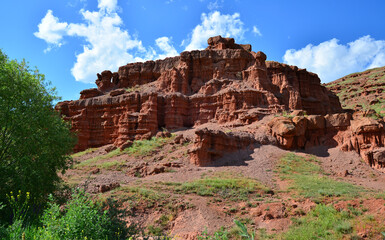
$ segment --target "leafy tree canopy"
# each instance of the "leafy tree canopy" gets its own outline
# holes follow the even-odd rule
[[[10,59],[0,50],[0,184],[0,203],[7,204],[6,194],[20,191],[29,192],[36,205],[44,202],[49,193],[53,192],[59,180],[58,171],[65,171],[71,163],[71,158],[67,155],[72,149],[74,142],[74,138],[69,130],[69,125],[62,120],[58,113],[54,111],[53,102],[58,99],[54,89],[45,81],[45,77],[36,70],[31,70],[25,61],[19,62]]]

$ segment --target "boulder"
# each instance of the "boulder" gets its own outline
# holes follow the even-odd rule
[[[103,94],[99,89],[95,88],[90,88],[92,89],[87,89],[80,92],[80,99],[86,99],[95,97],[100,96]]]
[[[354,120],[351,121],[351,129],[354,134],[371,133],[379,132],[383,130],[383,124],[376,120],[371,118],[365,117],[364,117]]]
[[[268,125],[271,129],[274,135],[278,135],[284,137],[290,137],[295,136],[296,132],[296,127],[292,120],[291,119],[284,117],[276,117],[278,118],[274,118]]]
[[[244,132],[231,133],[233,132],[226,133],[222,131],[203,128],[195,131],[196,136],[193,147],[189,150],[190,160],[191,163],[200,166],[207,166],[214,163],[216,160],[220,159],[225,156],[232,153],[239,153],[240,156],[242,151],[252,151],[258,143],[252,134]]]
[[[346,127],[350,126],[350,121],[352,118],[351,114],[347,113],[338,113],[336,114],[329,114],[325,115],[326,128],[341,127]]]
[[[323,116],[319,115],[308,115],[310,116],[306,116],[306,117],[308,121],[308,129],[311,130],[316,130],[325,129],[325,118]]]

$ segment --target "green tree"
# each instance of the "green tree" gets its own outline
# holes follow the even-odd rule
[[[19,62],[10,59],[0,50],[0,184],[0,203],[7,204],[6,195],[20,190],[24,193],[29,192],[34,208],[45,202],[48,194],[54,192],[60,180],[57,172],[66,170],[71,163],[71,159],[68,154],[74,145],[74,138],[69,130],[69,126],[54,109],[53,102],[58,100],[54,89],[45,81],[45,77],[37,70],[31,70],[25,61]],[[0,212],[0,216],[5,216],[6,214]]]

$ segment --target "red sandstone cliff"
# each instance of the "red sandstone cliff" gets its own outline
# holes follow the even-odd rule
[[[345,113],[329,114],[324,116],[318,115],[279,117],[274,118],[268,125],[271,133],[277,140],[279,145],[286,149],[304,149],[315,146],[322,146],[334,147],[338,146],[342,151],[356,151],[368,165],[385,173],[385,134],[384,121],[379,118],[377,120],[369,117],[366,115],[373,116],[365,112],[356,112],[355,114]]]
[[[139,139],[143,136],[155,135],[158,129],[165,128],[170,130],[185,127],[190,127],[209,122],[223,123],[236,121],[240,124],[246,124],[259,120],[262,116],[284,110],[291,110],[300,109],[305,110],[310,114],[324,114],[342,111],[338,98],[321,85],[318,76],[303,69],[274,62],[265,62],[267,56],[261,52],[253,52],[250,45],[239,45],[234,43],[234,39],[217,36],[209,39],[207,49],[200,51],[181,52],[180,56],[141,63],[131,63],[119,68],[118,72],[103,71],[96,81],[97,89],[82,90],[80,100],[60,102],[56,107],[66,119],[72,122],[72,130],[78,134],[79,140],[75,150],[77,151],[113,143],[119,147],[128,140]]]

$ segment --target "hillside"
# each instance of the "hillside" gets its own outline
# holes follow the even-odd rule
[[[385,116],[385,67],[376,68],[367,70],[363,72],[350,74],[335,81],[325,84],[326,87],[336,94],[339,98],[344,109],[345,108],[353,109],[357,110],[362,109],[366,110],[371,109],[375,110],[379,115]]]
[[[343,110],[337,96],[321,84],[317,75],[294,66],[268,61],[264,53],[252,51],[250,45],[235,44],[234,39],[217,36],[209,39],[206,50],[183,52],[176,57],[142,63],[131,63],[120,67],[118,72],[103,71],[96,81],[97,88],[83,90],[79,100],[61,102],[55,107],[72,125],[72,131],[76,132],[79,140],[73,155],[74,165],[62,178],[71,187],[82,187],[99,200],[114,199],[130,213],[125,219],[128,224],[140,226],[144,231],[141,235],[172,237],[176,239],[242,239],[233,221],[238,220],[247,226],[249,233],[255,231],[258,239],[381,239],[385,220],[385,132],[383,119],[367,117],[359,112],[352,114]]]
[[[64,181],[72,187],[83,187],[98,199],[104,201],[108,198],[112,198],[129,211],[129,215],[124,219],[130,224],[134,224],[144,229],[144,236],[170,236],[174,239],[242,239],[234,223],[235,219],[244,223],[250,233],[254,231],[258,239],[310,239],[315,236],[321,239],[381,239],[381,232],[385,230],[384,224],[385,204],[385,179],[383,174],[362,163],[360,156],[352,152],[342,152],[337,148],[313,148],[305,153],[295,153],[270,145],[262,145],[250,151],[239,152],[205,167],[201,167],[191,163],[188,156],[190,150],[194,148],[194,141],[191,137],[191,131],[181,130],[164,137],[155,137],[150,140],[136,140],[131,147],[124,150],[116,149],[112,151],[111,145],[90,149],[73,155],[76,164],[63,177]],[[245,131],[240,127],[223,126],[215,128],[224,132],[234,132]],[[251,128],[266,128],[266,120],[247,126]],[[206,124],[202,127],[210,127]]]

